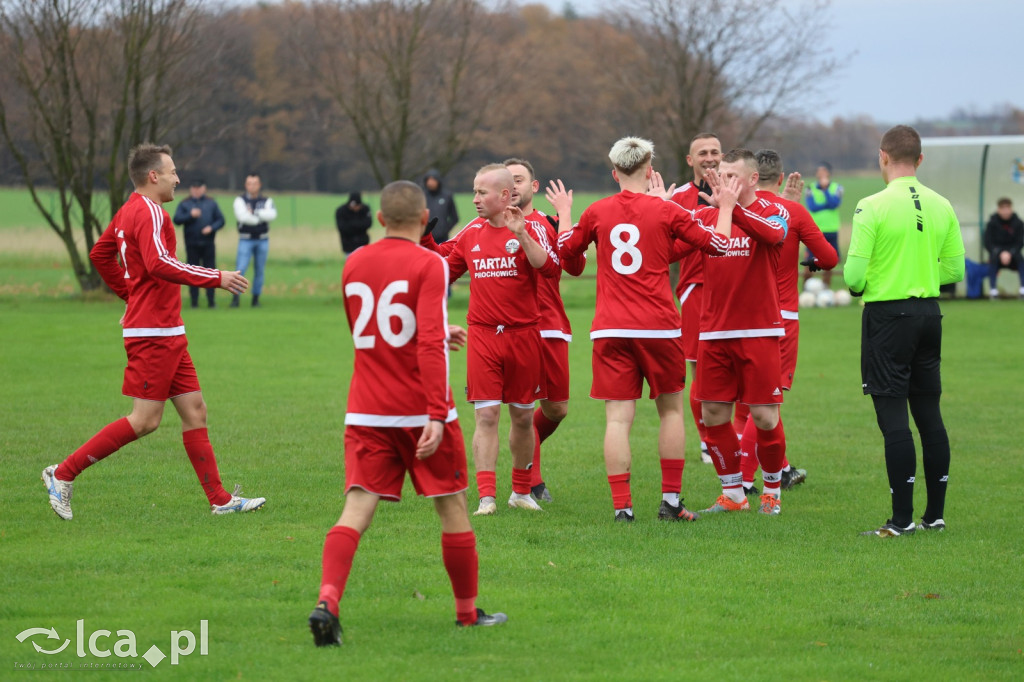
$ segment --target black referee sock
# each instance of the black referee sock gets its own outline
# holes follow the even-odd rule
[[[884,434],[885,446],[885,458],[892,499],[892,523],[901,527],[908,527],[913,522],[913,492],[916,467],[916,456],[913,438],[909,429],[900,429]]]
[[[944,506],[950,462],[950,449],[947,431],[943,429],[921,434],[923,457],[923,463],[927,492],[927,505],[922,519],[928,524],[944,517]]]

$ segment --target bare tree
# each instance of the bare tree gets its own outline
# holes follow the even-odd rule
[[[489,12],[475,0],[328,0],[312,3],[307,25],[293,25],[292,46],[304,55],[314,87],[323,87],[349,122],[371,166],[374,179],[382,185],[391,180],[412,177],[434,165],[444,172],[454,167],[477,138],[479,128],[501,92],[508,72],[512,69],[503,50],[513,32],[505,15]]]
[[[814,101],[839,64],[820,40],[828,25],[829,0],[811,0],[799,6],[780,0],[641,0],[639,7],[619,15],[618,23],[635,37],[636,51],[624,55],[621,88],[641,104],[642,124],[656,137],[666,136],[674,173],[683,173],[691,137],[706,129],[729,135],[738,145],[748,142],[767,119],[790,112],[796,105]]]
[[[112,210],[123,203],[129,186],[125,161],[130,146],[145,140],[164,140],[173,128],[177,116],[187,107],[187,79],[182,77],[189,60],[195,58],[195,33],[199,15],[198,0],[0,0],[0,53],[12,87],[0,90],[0,131],[41,215],[64,243],[81,290],[90,291],[103,285],[87,256]],[[41,185],[53,184],[58,198],[53,210],[40,197]],[[95,201],[94,188],[100,180],[107,186],[106,201]]]

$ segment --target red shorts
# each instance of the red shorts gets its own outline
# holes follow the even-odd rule
[[[700,342],[697,369],[697,400],[716,402],[738,402],[750,405],[781,404],[783,399],[780,381],[781,373],[779,343],[780,336],[720,339]]]
[[[468,474],[464,442],[458,419],[445,424],[444,434],[440,445],[433,455],[423,460],[415,458],[416,445],[424,427],[390,428],[350,425],[345,427],[345,492],[357,487],[380,497],[400,501],[405,474],[408,470],[416,493],[426,497],[437,497],[458,493],[467,489]]]
[[[791,390],[797,362],[799,330],[799,320],[784,319],[785,336],[780,338],[781,371],[782,390]]]
[[[538,330],[534,327],[529,328],[507,329],[498,332],[492,327],[473,325],[469,328],[467,346],[467,399],[472,402],[485,401],[499,401],[506,404],[531,405],[537,400],[548,397],[543,387],[543,376],[541,340]]]
[[[686,286],[681,299],[681,323],[683,350],[687,361],[696,362],[698,354],[699,325],[702,308],[702,297],[703,285],[699,283],[694,283]]]
[[[568,342],[558,338],[542,338],[541,346],[543,359],[544,379],[542,390],[546,389],[547,400],[554,402],[569,401],[569,361]]]
[[[642,397],[642,386],[645,378],[650,388],[650,399],[661,395],[681,392],[685,386],[685,363],[681,338],[629,338],[607,337],[595,339],[592,357],[593,380],[590,397],[600,400],[636,400]]]
[[[197,374],[187,349],[186,335],[168,337],[130,337],[124,339],[127,360],[122,391],[125,396],[160,402],[185,394],[200,391]]]

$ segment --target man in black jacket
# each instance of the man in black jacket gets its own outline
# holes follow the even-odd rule
[[[347,256],[359,247],[366,245],[370,242],[368,232],[372,225],[372,220],[369,206],[363,203],[361,199],[361,192],[350,193],[348,202],[337,209],[335,216],[336,224],[340,237],[343,253]]]
[[[990,281],[990,298],[997,299],[999,295],[997,280],[998,271],[1003,268],[1017,270],[1020,283],[1019,296],[1024,299],[1024,259],[1021,252],[1024,245],[1024,222],[1014,213],[1011,199],[1003,197],[997,201],[997,212],[990,217],[984,234],[984,246],[989,255]]]
[[[424,178],[423,184],[430,220],[438,220],[432,232],[435,243],[439,244],[447,240],[451,229],[458,224],[459,218],[452,193],[443,188],[440,173],[435,169],[430,169]]]
[[[216,269],[215,234],[225,225],[225,219],[217,203],[206,195],[207,187],[204,179],[195,179],[190,184],[190,196],[182,201],[176,209],[173,222],[183,227],[187,264]],[[190,286],[191,308],[197,308],[199,303],[199,287]],[[209,308],[215,307],[215,288],[206,288]]]

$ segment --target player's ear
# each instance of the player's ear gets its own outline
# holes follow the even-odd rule
[[[384,227],[387,227],[384,217],[383,213],[379,210],[376,213],[376,218],[379,224]]]
[[[613,178],[616,183],[620,182],[619,181],[619,176],[618,178],[617,170],[613,168],[611,172]]]
[[[420,226],[422,227],[426,226],[429,220],[429,209],[425,208],[421,211],[420,222]]]

